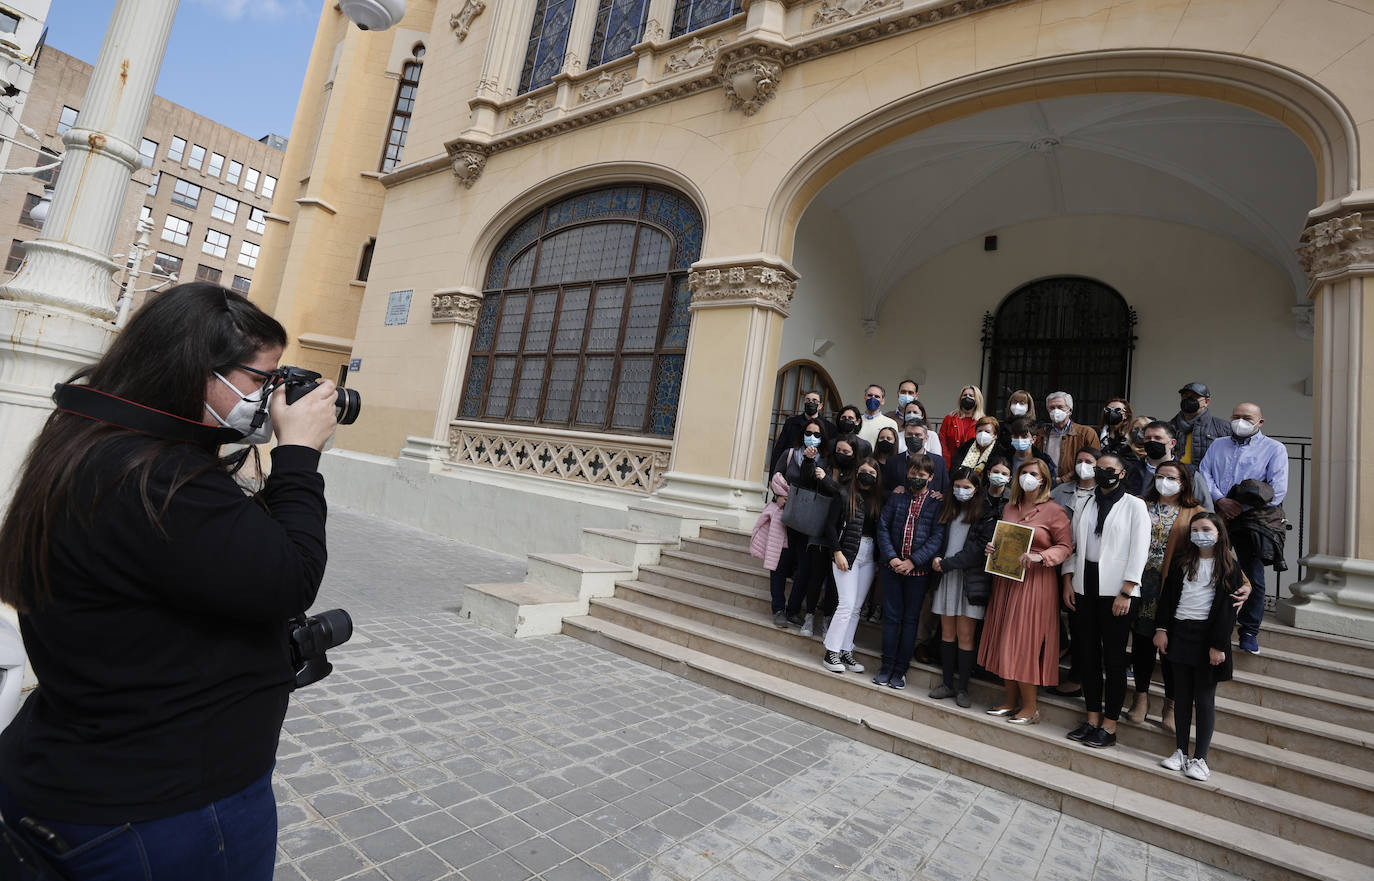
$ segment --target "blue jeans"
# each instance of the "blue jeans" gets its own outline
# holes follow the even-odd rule
[[[71,881],[272,881],[278,825],[270,772],[242,790],[199,809],[160,819],[115,825],[82,825],[35,817],[36,821],[58,835],[69,849],[61,854],[29,835],[24,836]],[[0,785],[0,812],[13,833],[21,834],[18,821],[29,814]]]
[[[1238,563],[1252,585],[1252,592],[1237,615],[1238,630],[1242,634],[1257,635],[1263,618],[1265,598],[1265,565],[1256,554],[1247,549],[1236,548]]]
[[[924,599],[930,580],[930,575],[901,576],[892,571],[885,561],[879,564],[883,588],[882,662],[880,672],[886,672],[895,677],[905,675],[914,654],[918,625]]]

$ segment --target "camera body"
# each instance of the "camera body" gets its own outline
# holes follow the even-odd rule
[[[303,613],[289,620],[287,626],[288,644],[290,649],[292,668],[295,672],[293,688],[300,688],[325,678],[333,669],[326,656],[326,651],[346,642],[352,636],[352,620],[344,609],[332,609],[307,618]]]
[[[295,366],[282,366],[272,373],[271,385],[273,389],[281,386],[288,405],[294,404],[298,400],[318,387],[321,374]],[[361,400],[358,391],[345,388],[336,388],[336,418],[339,424],[351,424],[356,421],[360,412]]]

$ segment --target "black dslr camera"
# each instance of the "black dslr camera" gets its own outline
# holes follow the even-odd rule
[[[318,387],[321,374],[294,366],[282,366],[272,373],[269,382],[270,388],[283,387],[287,405],[292,404]],[[360,412],[361,402],[359,392],[339,386],[336,390],[336,419],[339,424],[349,425],[355,422]]]
[[[303,613],[289,620],[287,627],[292,667],[295,672],[294,688],[301,688],[325,678],[333,669],[326,656],[326,651],[342,644],[352,637],[352,620],[344,609],[332,609],[307,618]]]

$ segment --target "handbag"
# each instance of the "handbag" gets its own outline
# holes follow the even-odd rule
[[[788,499],[783,511],[782,521],[785,526],[809,537],[816,536],[822,532],[828,516],[832,499],[815,490],[792,485],[789,489]]]

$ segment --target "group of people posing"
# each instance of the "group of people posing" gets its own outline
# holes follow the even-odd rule
[[[1037,688],[1084,698],[1086,718],[1066,736],[1091,748],[1112,747],[1123,708],[1136,723],[1150,715],[1149,685],[1161,657],[1165,699],[1158,722],[1175,733],[1177,750],[1161,764],[1205,781],[1217,683],[1231,678],[1231,632],[1239,624],[1239,648],[1256,654],[1263,607],[1265,564],[1274,562],[1274,531],[1287,485],[1287,453],[1282,443],[1264,435],[1262,409],[1253,403],[1236,404],[1228,422],[1210,414],[1210,389],[1197,381],[1180,388],[1180,412],[1169,421],[1136,416],[1125,398],[1108,399],[1095,428],[1075,421],[1073,395],[1059,390],[1043,398],[1048,419],[1038,419],[1035,398],[1023,389],[1009,395],[1005,419],[986,414],[980,388],[963,387],[956,406],[932,431],[913,380],[898,385],[898,408],[884,414],[885,388],[874,383],[865,390],[864,407],[842,406],[830,422],[820,392],[805,394],[802,412],[787,419],[774,444],[770,502],[755,528],[753,549],[769,565],[773,623],[824,639],[823,666],[836,673],[865,671],[853,652],[860,619],[881,620],[881,660],[873,684],[902,690],[927,619],[935,633],[942,678],[928,696],[970,708],[969,683],[976,670],[1002,679],[1004,696],[988,713],[1020,726],[1038,724]],[[1019,559],[1023,580],[985,572],[999,520],[1032,528],[1034,538]],[[1127,704],[1127,671],[1134,674],[1135,698]],[[1197,735],[1190,756],[1188,735],[1195,718]],[[1071,668],[1060,676],[1065,653]]]

